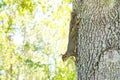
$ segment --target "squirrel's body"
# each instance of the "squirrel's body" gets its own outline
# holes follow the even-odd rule
[[[67,49],[66,53],[63,55],[62,56],[62,60],[65,61],[71,56],[76,56],[76,38],[77,34],[76,36],[77,32],[77,25],[79,24],[79,20],[77,20],[77,14],[74,12],[72,12],[71,15],[70,27],[69,32],[69,37]]]

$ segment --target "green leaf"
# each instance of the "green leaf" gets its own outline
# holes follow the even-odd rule
[[[32,60],[31,59],[27,59],[25,60],[26,64],[30,67],[33,67],[34,64]]]

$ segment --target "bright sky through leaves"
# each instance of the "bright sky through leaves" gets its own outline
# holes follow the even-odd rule
[[[14,80],[18,78],[21,80],[27,79],[28,80],[54,80],[74,80],[75,78],[75,74],[74,70],[75,70],[74,64],[70,58],[67,62],[63,63],[61,59],[61,55],[66,51],[68,37],[70,16],[71,9],[72,5],[71,4],[71,0],[20,0],[1,0],[4,5],[0,3],[0,62],[0,79],[3,80],[7,80],[11,79]],[[69,65],[68,67],[65,65]]]

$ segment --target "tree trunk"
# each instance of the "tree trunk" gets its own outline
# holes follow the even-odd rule
[[[73,3],[73,8],[77,14],[78,19],[80,19],[80,22],[78,26],[77,25],[78,30],[77,41],[77,51],[76,64],[77,76],[77,80],[120,80],[120,0],[74,0]]]

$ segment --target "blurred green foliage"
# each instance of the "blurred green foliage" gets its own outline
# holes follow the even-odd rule
[[[61,59],[61,55],[65,53],[67,46],[67,40],[70,17],[70,13],[72,8],[71,2],[72,4],[72,0],[21,0],[1,0],[0,3],[0,80],[52,80],[75,80],[76,76],[75,66],[73,61],[70,59],[64,63]]]

